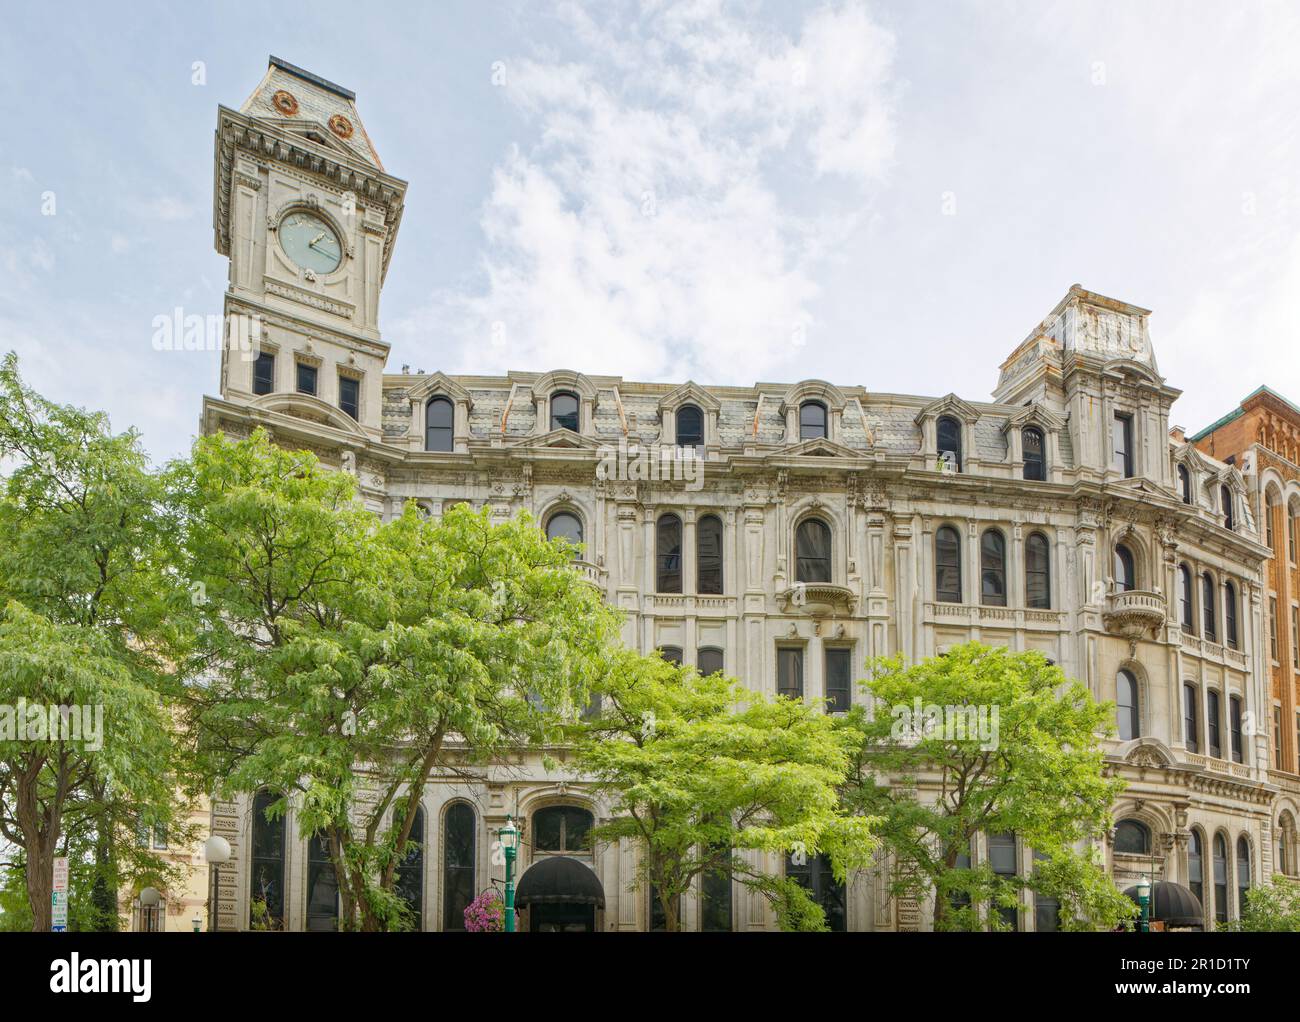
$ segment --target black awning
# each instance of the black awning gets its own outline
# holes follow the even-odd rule
[[[1187,887],[1173,882],[1158,881],[1153,885],[1149,910],[1151,920],[1164,922],[1167,927],[1204,928],[1204,921],[1202,906],[1199,900]],[[1125,889],[1124,894],[1137,904],[1138,900],[1137,885]]]
[[[605,901],[602,885],[593,869],[579,860],[566,856],[549,856],[536,861],[522,876],[516,889],[515,902],[516,908],[525,909],[534,904],[582,904],[604,909]]]

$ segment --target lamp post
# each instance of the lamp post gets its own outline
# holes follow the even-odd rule
[[[139,894],[139,901],[141,908],[141,917],[142,929],[146,932],[152,932],[153,916],[152,910],[158,907],[162,901],[161,892],[151,886],[147,886]]]
[[[1144,877],[1137,885],[1138,900],[1140,908],[1139,932],[1149,932],[1149,912],[1151,889],[1151,883]]]
[[[504,854],[506,867],[504,921],[505,932],[516,932],[516,923],[514,901],[515,894],[514,879],[514,864],[519,842],[519,831],[512,818],[508,816],[505,824],[498,833]]]
[[[217,899],[219,895],[219,878],[220,866],[229,860],[231,853],[231,847],[226,839],[217,835],[212,835],[206,841],[204,847],[205,858],[210,867],[210,876],[208,898],[208,931],[214,933],[217,929]]]

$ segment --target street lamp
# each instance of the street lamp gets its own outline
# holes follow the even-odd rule
[[[515,895],[514,878],[514,864],[519,842],[519,830],[509,815],[505,824],[499,831],[499,836],[506,863],[504,923],[506,932],[516,932],[514,900]]]
[[[208,908],[208,929],[210,933],[216,931],[217,901],[219,894],[219,878],[220,866],[229,860],[232,848],[226,839],[218,835],[212,835],[206,841],[204,847],[205,858],[210,867],[211,874],[209,885]]]
[[[1141,878],[1137,885],[1137,892],[1140,909],[1139,932],[1149,932],[1149,912],[1151,889],[1151,883],[1145,878]]]
[[[148,933],[152,928],[152,909],[156,908],[161,902],[161,894],[155,887],[149,886],[141,890],[138,901],[141,907],[141,921],[143,930]]]

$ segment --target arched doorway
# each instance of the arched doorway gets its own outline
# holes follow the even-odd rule
[[[515,906],[519,910],[528,912],[528,928],[530,932],[596,932],[596,910],[605,908],[603,888],[594,870],[584,862],[565,855],[552,855],[541,859],[524,872],[516,889]]]

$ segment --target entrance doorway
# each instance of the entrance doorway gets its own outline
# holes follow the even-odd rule
[[[559,903],[561,904],[536,904],[529,911],[529,932],[595,932],[595,906],[588,904]]]

